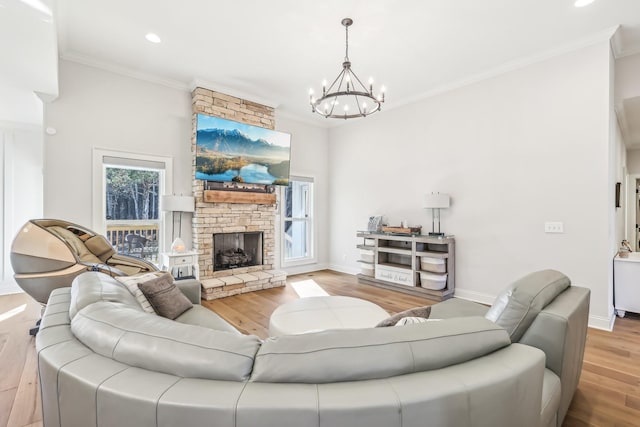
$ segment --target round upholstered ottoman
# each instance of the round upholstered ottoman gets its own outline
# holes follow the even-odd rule
[[[373,303],[357,298],[341,296],[319,296],[302,298],[279,306],[271,315],[269,329],[270,336],[276,336],[298,334],[322,330],[333,329],[368,328],[373,326],[390,316],[385,310]]]

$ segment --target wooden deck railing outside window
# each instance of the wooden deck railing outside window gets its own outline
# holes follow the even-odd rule
[[[112,221],[107,220],[107,238],[119,254],[129,255],[141,258],[154,263],[158,263],[158,253],[159,221],[122,221],[124,220]]]

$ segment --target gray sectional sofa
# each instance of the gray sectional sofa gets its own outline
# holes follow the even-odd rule
[[[52,291],[36,341],[45,427],[134,426],[234,426],[364,426],[535,427],[560,426],[577,385],[584,348],[589,297],[588,289],[573,287],[554,291],[559,295],[545,295],[549,286],[535,286],[530,306],[515,324],[520,337],[514,336],[514,312],[507,307],[489,314],[484,306],[455,299],[433,306],[432,317],[439,320],[400,327],[334,330],[262,340],[241,334],[216,314],[200,306],[198,282],[178,284],[195,305],[174,321],[144,312],[128,290],[106,274],[90,272],[78,276],[71,287]],[[521,306],[522,295],[510,288],[506,295]]]

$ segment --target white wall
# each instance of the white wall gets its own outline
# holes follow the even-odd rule
[[[312,264],[298,267],[286,268],[287,273],[292,274],[327,268],[329,261],[329,235],[330,231],[329,216],[330,197],[329,190],[328,135],[328,129],[322,128],[279,116],[276,109],[276,129],[285,132],[291,133],[292,137],[291,148],[291,175],[310,177],[314,177],[315,239],[316,262]],[[278,245],[275,253],[280,253]],[[280,231],[277,229],[278,236]]]
[[[92,198],[92,151],[94,147],[103,149],[169,157],[173,158],[173,193],[191,195],[192,188],[191,122],[192,118],[190,93],[67,61],[60,60],[59,81],[60,95],[57,100],[45,106],[45,126],[54,127],[58,133],[53,136],[45,136],[45,183],[44,214],[48,217],[65,219],[88,227],[92,226],[91,202]],[[191,240],[190,227],[184,225],[190,223],[190,214],[185,214],[183,218],[183,237],[188,245]]]
[[[534,270],[552,268],[565,272],[574,283],[592,288],[591,323],[606,328],[610,319],[609,298],[610,235],[609,180],[609,45],[603,42],[596,45],[501,75],[491,79],[330,130],[330,250],[332,267],[353,272],[357,267],[356,230],[365,228],[368,215],[385,214],[390,223],[397,224],[403,219],[430,229],[430,214],[420,207],[423,194],[433,191],[448,193],[452,196],[452,207],[442,212],[442,230],[456,236],[456,296],[489,302],[510,282]],[[544,234],[544,221],[564,221],[564,234]]]
[[[636,149],[632,150],[627,150],[627,168],[629,174],[640,174],[640,149]]]
[[[612,124],[614,128],[615,138],[614,142],[616,154],[616,163],[615,168],[616,182],[621,182],[620,196],[621,208],[616,208],[615,225],[615,236],[616,252],[623,239],[628,239],[628,234],[626,220],[626,214],[628,203],[634,205],[634,201],[627,198],[628,191],[627,172],[627,152],[625,147],[620,128],[614,116]]]
[[[22,225],[26,223],[29,219],[42,217],[43,208],[43,177],[42,173],[43,153],[43,143],[42,130],[40,126],[4,122],[0,124],[0,171],[2,188],[0,192],[0,198],[3,204],[1,219],[0,239],[2,243],[2,262],[0,269],[2,276],[0,280],[9,280],[13,274],[9,257],[12,241]]]
[[[32,90],[5,82],[0,82],[0,121],[11,123],[28,124],[42,126],[43,112],[42,102]]]
[[[640,96],[640,80],[638,76],[640,73],[640,54],[636,54],[623,57],[616,60],[615,69],[615,95],[616,103],[626,99]]]

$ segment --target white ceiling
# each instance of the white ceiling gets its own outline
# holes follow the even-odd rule
[[[149,76],[179,87],[188,87],[195,82],[206,82],[210,88],[248,97],[277,107],[280,113],[314,121],[320,125],[336,122],[312,115],[308,103],[308,91],[313,85],[318,92],[322,79],[332,80],[339,73],[344,53],[344,31],[339,21],[345,17],[352,17],[355,23],[350,29],[350,55],[353,69],[363,80],[371,76],[387,88],[386,109],[403,104],[451,86],[519,63],[584,45],[621,26],[614,48],[618,57],[640,52],[640,0],[598,0],[585,8],[575,8],[572,0],[323,0],[254,0],[232,1],[192,0],[181,2],[162,0],[67,0],[57,2],[58,49],[63,58]],[[155,32],[162,38],[162,44],[151,44],[143,38],[147,32]]]

